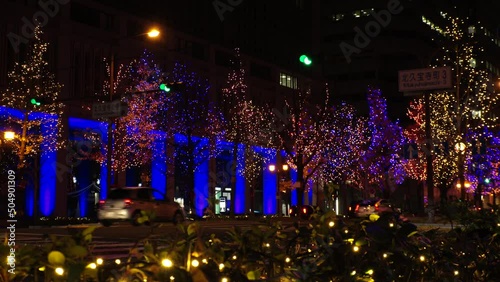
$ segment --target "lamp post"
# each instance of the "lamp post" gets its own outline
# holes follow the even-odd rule
[[[277,206],[277,215],[280,216],[280,212],[281,208],[280,203],[280,184],[281,174],[288,172],[289,166],[286,164],[282,164],[281,168],[279,169],[277,169],[276,165],[272,164],[270,164],[269,167],[269,171],[272,172],[277,172],[277,190],[276,194]],[[284,174],[283,177],[284,179]]]
[[[116,121],[115,118],[109,118],[108,127],[108,132],[107,149],[108,147],[107,156],[107,189],[109,190],[111,186],[112,168],[113,141],[113,125]],[[129,36],[118,38],[119,39],[114,39],[111,46],[110,62],[109,83],[109,96],[110,102],[113,101],[114,92],[114,88],[115,64],[115,51],[114,47],[117,45],[120,40],[128,38]],[[160,36],[160,32],[157,28],[152,28],[146,33],[139,34],[131,37],[147,35],[150,38],[156,38]]]

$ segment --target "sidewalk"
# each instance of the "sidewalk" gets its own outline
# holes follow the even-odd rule
[[[424,229],[431,229],[436,228],[447,229],[451,229],[452,225],[449,220],[445,217],[438,215],[435,216],[433,222],[430,222],[428,216],[403,215],[403,216],[418,227]],[[455,222],[453,222],[453,227],[455,227],[459,226],[459,224]]]

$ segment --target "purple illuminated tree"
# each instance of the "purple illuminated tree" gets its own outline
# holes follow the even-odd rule
[[[388,196],[391,190],[395,189],[394,185],[402,183],[405,176],[405,171],[403,166],[403,162],[400,157],[400,153],[403,143],[403,131],[399,124],[390,120],[387,114],[387,103],[380,90],[370,87],[367,96],[370,112],[368,120],[368,139],[360,159],[359,168],[359,177],[362,181],[364,188],[372,187],[382,190],[384,196]]]
[[[330,123],[330,142],[326,143],[325,164],[321,167],[324,180],[338,183],[342,183],[347,180],[351,181],[354,186],[362,187],[361,179],[359,179],[358,168],[359,162],[363,154],[363,148],[367,141],[368,137],[366,136],[367,126],[367,122],[366,118],[357,115],[353,106],[346,103],[342,103],[331,108],[331,113],[332,120]]]
[[[220,147],[216,146],[217,141],[224,139],[223,117],[210,100],[209,92],[210,86],[207,80],[200,77],[197,73],[189,71],[186,65],[176,63],[168,76],[164,78],[166,82],[179,84],[178,89],[174,89],[169,96],[161,101],[163,106],[159,121],[161,130],[165,132],[167,136],[175,136],[179,138],[170,138],[167,143],[173,150],[173,154],[167,154],[167,167],[175,165],[177,173],[182,175],[183,183],[178,183],[184,198],[186,206],[193,207],[194,185],[194,174],[201,164],[218,155]]]

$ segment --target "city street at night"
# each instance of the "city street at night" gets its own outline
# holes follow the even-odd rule
[[[500,2],[491,0],[380,0],[376,1],[280,0],[148,0],[7,0],[0,10],[0,225],[4,239],[1,249],[0,282],[107,282],[146,281],[227,282],[264,281],[287,282],[362,281],[498,281],[500,276],[500,105]]]

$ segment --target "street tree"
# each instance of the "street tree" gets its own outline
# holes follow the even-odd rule
[[[431,110],[431,134],[433,138],[433,148],[428,149],[426,146],[425,121],[425,114],[424,98],[414,100],[410,104],[407,115],[414,123],[405,129],[404,133],[407,143],[416,144],[418,152],[416,158],[410,158],[405,163],[405,167],[408,177],[422,182],[427,179],[427,163],[426,158],[427,154],[432,154],[433,174],[434,182],[440,190],[440,197],[443,204],[447,199],[446,195],[452,184],[457,173],[455,162],[459,152],[449,147],[450,140],[453,140],[454,124],[452,115],[450,115],[451,111],[447,109],[452,103],[450,95],[431,95],[429,101]]]
[[[10,128],[17,133],[13,141],[9,142],[15,153],[21,182],[18,184],[21,188],[31,186],[33,190],[34,208],[34,218],[38,221],[39,211],[39,165],[40,157],[48,153],[56,151],[64,146],[60,131],[63,108],[63,104],[58,100],[63,86],[56,81],[55,75],[51,71],[46,58],[49,44],[43,40],[43,32],[40,26],[36,26],[34,30],[34,38],[29,42],[25,62],[16,62],[13,69],[8,74],[8,88],[2,92],[0,105],[15,110],[3,111],[7,116],[5,121]]]
[[[297,171],[297,200],[299,205],[304,203],[304,194],[309,180],[321,178],[321,168],[326,162],[325,155],[328,150],[331,135],[330,124],[332,111],[331,113],[328,104],[328,93],[324,105],[313,105],[309,103],[311,94],[311,90],[299,90],[296,95],[290,97],[285,101],[288,115],[285,117],[275,115],[275,121],[280,125],[276,127],[281,129],[276,132],[279,140],[279,146],[285,153],[285,158],[291,168]]]
[[[156,141],[160,138],[158,130],[159,128],[159,114],[164,106],[163,102],[167,99],[167,94],[158,90],[162,71],[154,61],[153,55],[147,51],[144,51],[140,58],[132,61],[124,72],[127,75],[119,81],[124,84],[125,93],[117,93],[120,97],[121,101],[128,105],[128,110],[126,114],[118,119],[114,130],[115,144],[115,149],[113,151],[113,159],[114,169],[125,170],[126,168],[137,167],[144,169],[150,166],[152,158],[157,154],[164,154],[165,150],[155,151],[154,149]]]
[[[403,145],[403,134],[402,129],[398,122],[390,120],[387,113],[387,103],[380,89],[369,87],[367,96],[369,107],[369,115],[367,123],[367,141],[363,148],[363,152],[359,161],[358,179],[361,179],[364,189],[374,188],[374,190],[380,189],[384,196],[388,197],[391,191],[395,189],[395,185],[403,182],[405,175],[403,164],[404,162],[400,157],[400,151]]]
[[[476,145],[481,144],[486,147],[492,143],[493,132],[498,129],[498,117],[497,113],[499,96],[495,89],[494,85],[491,81],[492,75],[482,57],[484,48],[477,41],[479,26],[471,25],[462,19],[442,13],[446,27],[439,30],[442,48],[441,52],[442,56],[435,60],[432,66],[448,66],[452,67],[453,87],[450,91],[436,91],[431,94],[435,102],[440,100],[441,107],[431,109],[440,115],[448,116],[447,123],[442,126],[434,125],[433,133],[442,130],[448,131],[445,135],[450,136],[448,140],[450,148],[458,148],[455,158],[456,176],[461,188],[461,198],[465,199],[466,191],[464,181],[476,174],[470,169],[475,165],[480,165],[474,155],[477,155]]]
[[[327,149],[325,153],[325,163],[321,168],[324,181],[340,184],[344,184],[347,180],[355,187],[363,187],[361,182],[358,176],[359,164],[363,151],[364,146],[367,141],[366,130],[367,132],[367,122],[366,118],[359,116],[352,105],[343,102],[331,108],[331,115],[332,119],[330,123],[330,132],[329,136],[330,140],[327,145]]]
[[[221,106],[225,119],[225,125],[226,139],[233,143],[232,154],[232,159],[230,175],[231,181],[231,206],[230,211],[233,216],[234,212],[236,179],[237,174],[246,176],[251,183],[253,178],[260,174],[255,171],[262,168],[262,163],[267,163],[270,156],[270,151],[262,153],[257,152],[250,146],[260,146],[265,149],[269,147],[272,141],[270,111],[266,108],[255,103],[248,94],[247,89],[245,70],[240,56],[239,49],[235,48],[236,59],[233,62],[233,68],[229,73],[226,85],[222,90],[222,97]],[[240,145],[245,147],[243,156],[237,152]],[[240,167],[237,167],[237,163],[244,164]],[[264,132],[264,134],[259,134],[259,132]]]
[[[54,152],[64,145],[59,131],[63,109],[63,105],[58,99],[63,86],[56,81],[55,75],[51,72],[46,57],[49,44],[43,40],[43,31],[39,25],[34,29],[34,37],[28,46],[26,60],[22,62],[16,62],[13,69],[8,74],[8,88],[2,92],[1,105],[18,110],[20,115],[10,112],[7,118],[7,123],[20,131],[14,142],[14,148],[18,158],[18,166],[22,168],[27,166],[27,158],[35,156],[41,153]]]
[[[173,88],[166,98],[160,100],[162,105],[158,120],[160,130],[172,138],[168,138],[167,146],[173,149],[173,154],[167,154],[167,167],[175,167],[176,172],[183,176],[178,178],[184,183],[178,183],[185,199],[185,205],[194,208],[193,200],[195,183],[195,173],[203,163],[217,156],[221,150],[217,142],[224,139],[225,134],[222,116],[210,99],[210,83],[195,72],[190,71],[186,65],[177,62],[164,79],[166,83],[171,83],[177,86],[177,90]],[[174,174],[172,170],[166,173]]]

